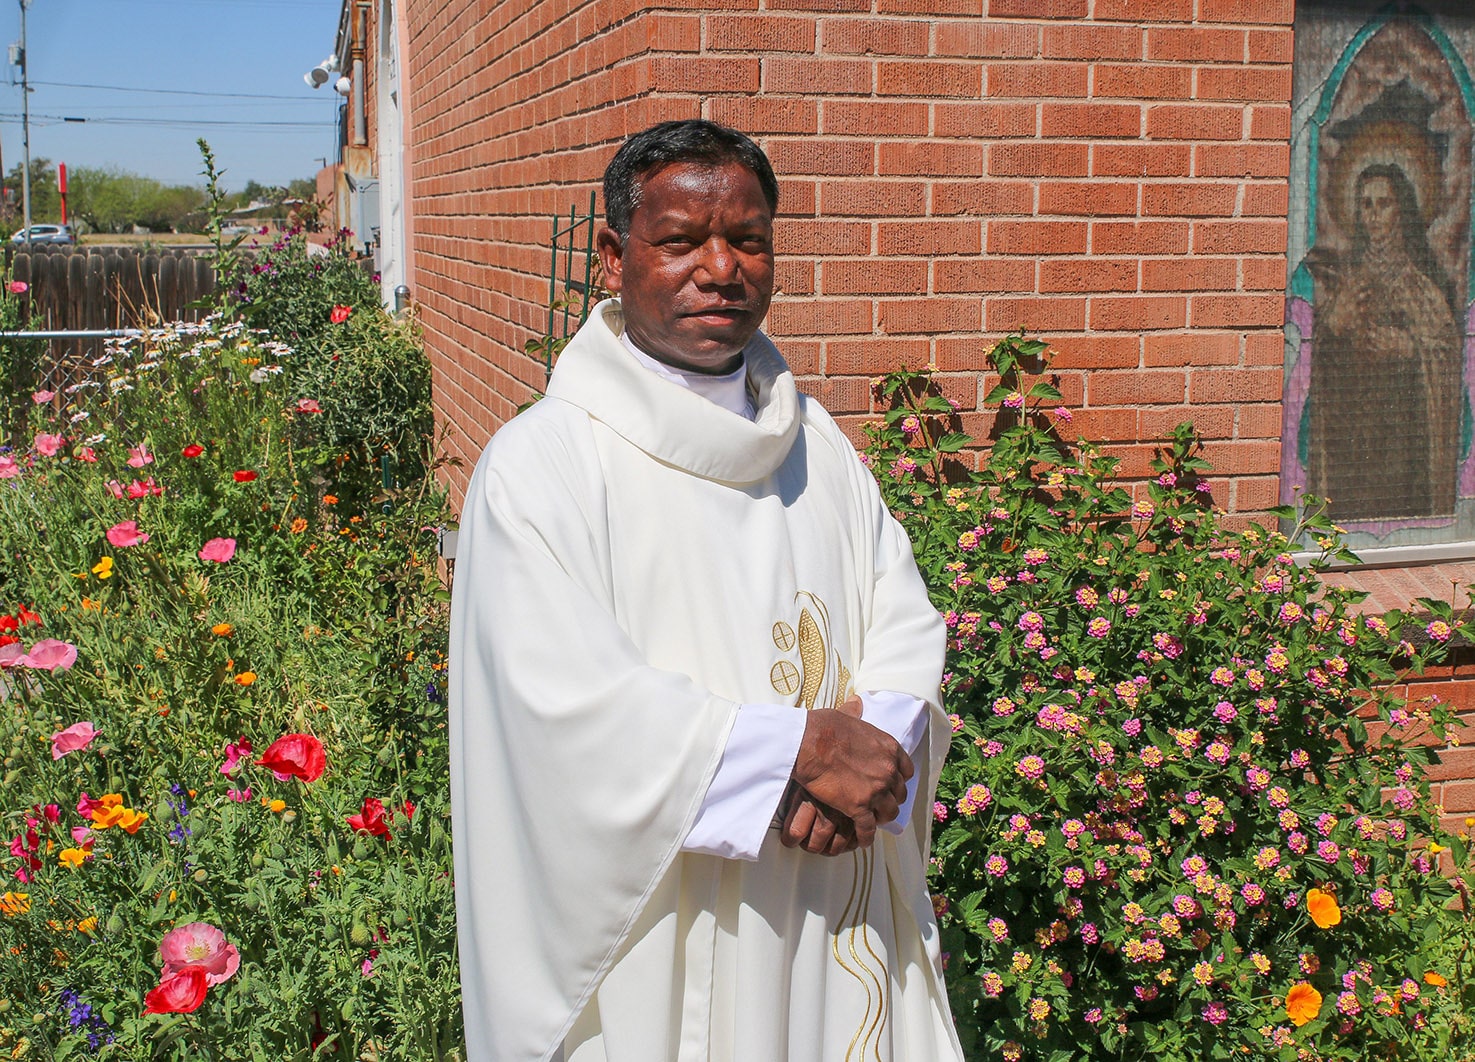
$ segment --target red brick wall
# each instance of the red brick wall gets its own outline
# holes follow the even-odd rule
[[[1278,464],[1291,58],[1292,0],[717,0],[665,11],[609,0],[473,0],[453,5],[413,5],[407,10],[417,294],[436,370],[437,401],[455,452],[470,462],[492,430],[543,381],[542,367],[521,352],[545,318],[548,214],[586,201],[617,141],[657,119],[703,115],[758,136],[782,179],[779,290],[767,324],[808,388],[853,427],[869,409],[868,378],[900,363],[936,366],[951,396],[973,411],[990,383],[980,374],[985,348],[1002,333],[1023,326],[1053,341],[1062,388],[1083,436],[1115,442],[1128,474],[1142,474],[1153,440],[1190,418],[1211,438],[1218,502],[1243,515],[1273,505]]]

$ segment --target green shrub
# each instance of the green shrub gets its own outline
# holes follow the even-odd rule
[[[0,806],[9,851],[0,851],[0,1053],[7,1057],[164,1059],[453,1058],[462,1050],[455,952],[443,690],[446,604],[430,528],[446,522],[445,501],[428,481],[390,493],[391,511],[354,507],[339,486],[342,467],[311,441],[334,412],[334,396],[302,393],[289,347],[218,319],[111,345],[94,381],[71,390],[63,407],[36,405],[26,447],[0,457],[0,643],[0,751],[5,754]],[[159,949],[166,934],[202,922],[219,929],[240,966],[189,1013],[144,1014],[146,999],[166,982]],[[278,776],[258,762],[277,739],[297,733],[320,741],[327,769],[317,780]],[[53,758],[53,736],[85,722],[99,733],[84,747]],[[71,667],[45,670],[73,650]],[[114,793],[112,810],[88,804]]]
[[[421,478],[425,470],[426,442],[433,429],[429,369],[411,321],[395,321],[382,311],[378,277],[365,269],[363,261],[352,256],[345,232],[324,247],[311,248],[303,233],[293,233],[238,259],[236,281],[230,292],[235,309],[250,328],[264,330],[292,345],[296,356],[287,367],[289,387],[300,393],[331,397],[307,442],[345,462],[360,478],[342,485],[356,498],[377,488],[383,458],[387,453],[401,483]]]
[[[973,1058],[1446,1058],[1469,1047],[1467,933],[1437,859],[1444,846],[1464,865],[1464,841],[1443,836],[1423,771],[1450,715],[1441,704],[1403,704],[1388,691],[1437,655],[1462,624],[1446,605],[1428,600],[1423,632],[1404,640],[1409,617],[1357,615],[1358,595],[1324,586],[1277,531],[1229,529],[1212,504],[1206,466],[1190,427],[1181,426],[1153,464],[1156,478],[1132,495],[1113,476],[1116,462],[1058,437],[1070,418],[1045,375],[1045,345],[1012,336],[993,350],[997,439],[973,472],[949,402],[929,391],[926,373],[898,372],[876,384],[889,409],[865,453],[915,544],[920,567],[947,622],[950,644],[945,693],[956,733],[935,806],[934,876],[952,1006]],[[1328,557],[1341,554],[1336,531],[1310,498],[1301,524]]]

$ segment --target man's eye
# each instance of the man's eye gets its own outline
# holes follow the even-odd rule
[[[661,241],[661,246],[678,249],[688,248],[695,246],[695,241],[688,237],[682,236],[672,236]]]

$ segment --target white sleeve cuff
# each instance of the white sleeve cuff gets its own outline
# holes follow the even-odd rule
[[[741,704],[718,766],[693,825],[682,846],[684,851],[709,854],[732,859],[755,860],[788,784],[805,731],[806,711],[791,706],[758,703]]]
[[[929,712],[927,703],[907,694],[890,691],[867,691],[859,694],[863,705],[862,719],[891,736],[915,759],[927,730]],[[896,819],[880,828],[894,834],[900,834],[908,824],[913,806],[918,776],[915,772],[907,784],[906,796]]]

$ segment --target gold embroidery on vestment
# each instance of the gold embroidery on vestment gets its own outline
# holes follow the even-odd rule
[[[860,984],[865,996],[864,1012],[847,1048],[845,1062],[882,1062],[882,1044],[890,1010],[889,974],[886,963],[873,946],[868,918],[876,869],[875,848],[852,852],[852,885],[832,938],[832,954],[836,963]],[[797,630],[784,620],[774,622],[771,632],[774,645],[786,654],[798,647],[798,666],[786,656],[775,663],[770,672],[771,686],[786,698],[798,692],[797,705],[806,709],[839,708],[853,695],[852,674],[835,649],[829,609],[821,599],[807,591],[800,591],[795,598],[809,603],[800,607]]]

